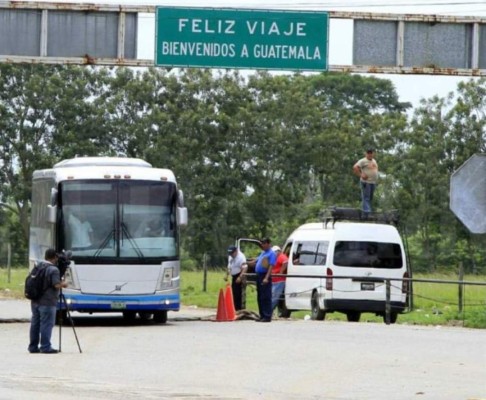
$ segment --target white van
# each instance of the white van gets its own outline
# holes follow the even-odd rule
[[[289,257],[284,303],[279,311],[281,316],[288,317],[293,310],[311,310],[311,319],[324,320],[326,313],[333,312],[346,313],[348,321],[359,321],[362,312],[372,312],[385,318],[386,294],[386,278],[406,278],[410,277],[403,244],[397,228],[391,224],[370,221],[352,222],[331,218],[322,223],[308,223],[297,228],[288,238],[283,250]],[[391,280],[390,295],[390,323],[396,323],[397,315],[406,309],[409,281]],[[296,277],[302,274],[309,277]]]

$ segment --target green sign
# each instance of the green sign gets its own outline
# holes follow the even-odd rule
[[[327,12],[270,11],[262,10],[165,7],[156,7],[155,64],[159,66],[184,67],[233,68],[262,69],[309,70],[325,71],[328,67],[328,41],[329,17]]]

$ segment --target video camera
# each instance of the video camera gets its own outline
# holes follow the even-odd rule
[[[58,256],[58,261],[57,266],[60,272],[60,277],[62,278],[66,272],[67,268],[71,263],[72,252],[69,250],[67,251],[64,250],[56,255]]]

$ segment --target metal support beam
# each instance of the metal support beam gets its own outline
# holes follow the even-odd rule
[[[23,56],[10,56],[0,55],[0,63],[21,64],[55,64],[78,65],[88,65],[111,66],[142,67],[150,67],[154,65],[154,61],[149,59],[129,59],[107,58],[95,58],[88,55],[83,57],[45,57]]]
[[[123,59],[125,53],[124,49],[125,43],[125,26],[126,16],[125,12],[120,12],[119,14],[118,27],[118,33],[117,52],[117,56],[119,59]]]
[[[40,45],[40,56],[43,57],[47,57],[47,47],[48,41],[47,43],[48,33],[48,10],[43,9],[45,10],[42,10],[41,23]]]
[[[155,15],[156,5],[139,5],[47,2],[29,1],[0,1],[0,16],[7,23],[0,27],[0,62],[15,63],[71,64],[140,67],[154,66],[154,61],[150,59],[137,59],[136,48],[139,13]],[[400,14],[336,11],[329,11],[330,19],[345,19],[366,22],[370,39],[365,50],[373,50],[373,54],[364,61],[355,58],[355,65],[329,65],[329,71],[336,72],[387,74],[413,74],[467,76],[486,76],[486,46],[481,41],[486,25],[486,17],[418,14]],[[455,44],[448,51],[456,51],[447,56],[440,45],[452,39]],[[23,41],[16,41],[20,34],[21,22],[28,35],[22,34]],[[71,31],[67,22],[68,18],[77,23]],[[420,44],[421,48],[415,54],[413,43]],[[425,43],[425,37],[429,40],[429,32],[434,40]],[[379,34],[382,26],[386,36]],[[449,64],[451,60],[455,61],[452,68]],[[381,62],[380,58],[385,56],[386,60]],[[394,21],[396,28],[390,26]],[[32,13],[25,10],[37,10]],[[443,41],[441,35],[447,36]]]
[[[404,64],[404,41],[405,25],[404,21],[398,21],[397,30],[397,44],[396,61],[396,65],[401,68]]]
[[[383,74],[423,75],[431,75],[468,76],[475,77],[486,76],[486,69],[468,69],[446,68],[424,67],[397,67],[375,66],[355,65],[351,66],[343,65],[329,65],[329,71],[334,72],[360,73]]]
[[[472,35],[472,46],[471,65],[471,69],[475,69],[479,68],[479,52],[480,44],[479,23],[475,23],[473,24]]]

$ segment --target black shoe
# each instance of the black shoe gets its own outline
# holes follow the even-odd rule
[[[43,351],[40,351],[41,353],[46,354],[56,354],[60,352],[56,349],[51,348],[51,349]]]
[[[29,350],[29,353],[34,354],[40,353],[40,350],[39,349],[35,349],[33,350]]]
[[[256,322],[271,322],[271,320],[269,319],[263,318],[261,318],[255,321]]]

